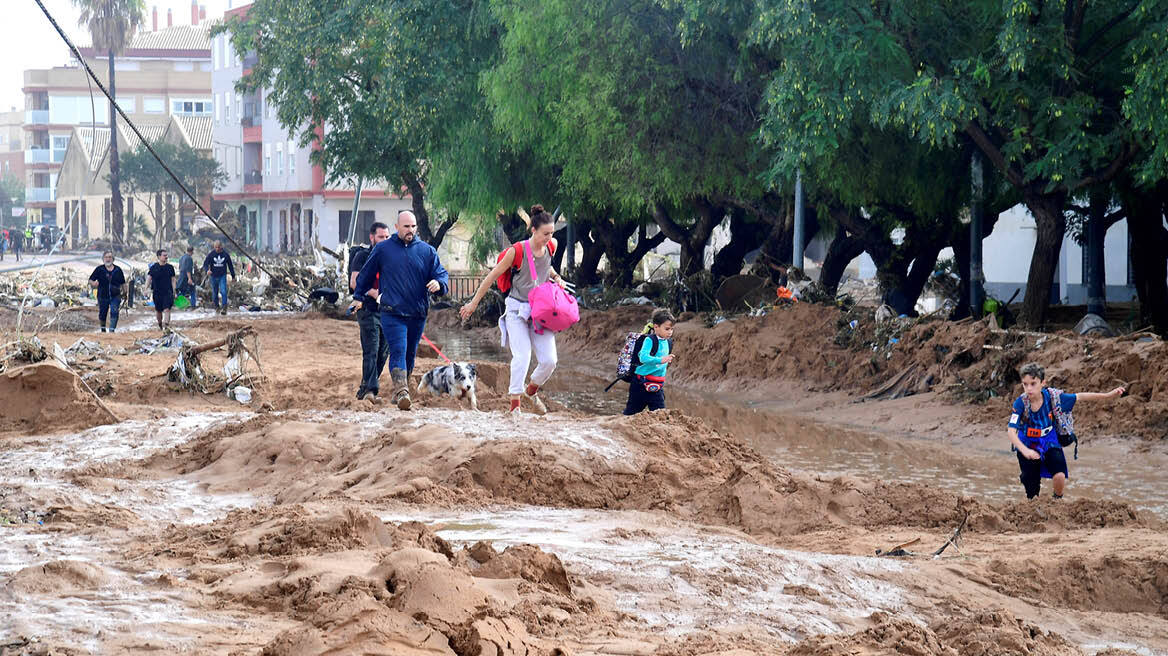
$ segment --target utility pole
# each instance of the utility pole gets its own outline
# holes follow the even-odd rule
[[[983,221],[984,179],[983,164],[980,152],[974,152],[971,158],[971,190],[970,257],[970,272],[969,276],[971,315],[975,317],[982,316],[985,297],[983,282]]]
[[[804,192],[800,169],[797,173],[795,188],[794,226],[793,235],[793,245],[792,266],[802,271],[804,267]]]

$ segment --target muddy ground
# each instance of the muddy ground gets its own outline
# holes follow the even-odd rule
[[[44,332],[41,341],[67,347],[82,336],[103,346],[74,365],[117,419],[115,423],[74,375],[48,363],[0,373],[0,654],[624,654],[957,655],[1168,654],[1168,506],[1159,481],[1168,453],[1158,418],[1167,407],[1161,342],[995,333],[988,325],[925,323],[890,328],[828,308],[800,306],[759,318],[740,318],[710,326],[702,316],[679,323],[667,412],[622,418],[624,386],[602,393],[624,331],[641,326],[647,310],[633,308],[589,315],[560,339],[561,368],[547,389],[551,415],[504,417],[507,370],[491,330],[461,330],[448,310],[434,314],[429,333],[447,355],[479,363],[479,414],[452,399],[424,399],[409,414],[354,398],[359,361],[356,323],[303,315],[181,315],[180,331],[202,343],[249,324],[258,331],[263,378],[249,406],[225,397],[176,391],[163,377],[176,352],[141,353],[134,341],[152,336],[146,315],[129,316],[125,333]],[[1009,371],[1023,358],[1047,361],[1054,382],[1074,390],[1134,382],[1131,395],[1108,406],[1076,408],[1084,443],[1065,500],[1024,500],[1003,429],[1006,409],[1017,387]],[[417,374],[441,363],[423,348]],[[876,552],[909,542],[902,557],[877,557]],[[964,521],[960,542],[932,556]],[[212,371],[224,361],[214,354],[203,362]]]

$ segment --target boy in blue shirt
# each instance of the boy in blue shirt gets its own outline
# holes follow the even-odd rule
[[[633,379],[630,383],[628,400],[623,415],[634,415],[647,408],[652,411],[666,408],[663,387],[668,365],[676,358],[671,352],[671,339],[674,329],[675,317],[667,310],[662,309],[654,312],[644,337],[640,339]]]
[[[1106,393],[1083,392],[1075,394],[1044,388],[1045,370],[1040,364],[1030,362],[1019,370],[1024,392],[1014,403],[1008,426],[1008,435],[1016,451],[1021,471],[1020,478],[1029,499],[1039,495],[1042,478],[1052,478],[1054,499],[1062,498],[1069,473],[1062,447],[1058,439],[1057,414],[1065,414],[1068,418],[1066,425],[1073,425],[1068,416],[1078,401],[1108,400],[1117,398],[1125,392],[1125,387],[1118,387]]]

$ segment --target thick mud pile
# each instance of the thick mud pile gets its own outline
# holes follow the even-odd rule
[[[786,536],[837,527],[914,526],[928,528],[955,527],[967,514],[969,530],[1006,531],[1144,526],[1141,515],[1122,503],[1081,499],[1063,504],[1017,503],[997,506],[925,486],[841,477],[829,480],[791,473],[768,462],[752,449],[718,433],[703,422],[673,411],[609,418],[558,417],[553,421],[532,419],[517,425],[498,415],[486,415],[472,423],[463,422],[457,413],[434,412],[440,423],[395,427],[364,438],[356,425],[267,416],[240,425],[235,431],[220,429],[146,461],[145,467],[183,475],[215,494],[244,493],[270,495],[278,504],[342,498],[370,502],[402,501],[446,506],[503,503],[572,508],[665,511],[687,520],[735,527],[757,536]]]
[[[1155,511],[1136,510],[1119,494],[1002,502],[955,484],[933,485],[906,478],[794,467],[756,440],[760,435],[789,445],[825,441],[830,457],[846,466],[871,436],[872,448],[911,453],[914,466],[951,458],[953,480],[988,474],[927,441],[825,423],[839,409],[826,402],[806,414],[756,413],[745,403],[701,419],[677,409],[632,417],[596,415],[582,402],[544,417],[504,415],[507,367],[480,362],[479,399],[488,412],[472,413],[455,399],[422,399],[413,413],[356,401],[346,383],[357,368],[354,325],[295,317],[260,327],[265,354],[291,352],[305,357],[265,359],[264,403],[245,408],[231,399],[174,393],[150,380],[173,356],[136,354],[113,359],[117,412],[134,420],[75,433],[40,434],[25,423],[0,444],[0,515],[6,542],[0,560],[0,646],[6,654],[189,653],[212,654],[600,654],[869,655],[1144,654],[1168,650],[1168,538]],[[840,314],[799,306],[757,319],[739,319],[708,327],[696,320],[680,324],[678,380],[716,382],[735,395],[757,399],[779,384],[830,389],[880,387],[900,353],[865,371],[871,356],[834,342]],[[564,334],[562,354],[595,351],[598,363],[612,360],[623,330],[643,322],[643,308],[586,317],[579,335]],[[962,324],[920,339],[914,358],[942,358],[980,327]],[[1002,356],[1001,350],[985,349],[925,368],[944,381]],[[238,326],[218,319],[199,328],[202,339]],[[931,557],[964,521],[960,540]],[[459,345],[438,341],[444,352],[463,360]],[[906,545],[899,557],[872,556],[895,545]],[[880,412],[935,412],[904,404]],[[822,333],[813,340],[786,322]],[[558,384],[579,371],[565,366]],[[416,375],[440,361],[425,359]],[[983,332],[984,345],[1002,336]]]
[[[109,417],[100,410],[93,396],[83,388],[78,376],[50,360],[5,371],[0,375],[0,431],[15,430],[26,432],[50,432],[56,430],[77,429],[109,423]]]
[[[1054,334],[993,330],[987,320],[955,323],[938,320],[876,322],[870,313],[847,313],[835,308],[803,303],[776,309],[762,317],[736,317],[709,327],[696,315],[677,324],[675,335],[676,364],[669,369],[672,381],[724,390],[761,390],[768,385],[797,381],[813,391],[842,390],[887,399],[935,390],[944,392],[954,401],[980,403],[986,420],[1008,416],[1008,405],[1020,392],[1018,366],[1034,360],[1047,366],[1047,384],[1071,391],[1107,391],[1119,385],[1128,385],[1131,394],[1111,404],[1106,412],[1086,413],[1077,424],[1081,433],[1130,436],[1156,440],[1168,438],[1168,345],[1150,334],[1116,338],[1082,337],[1066,331]],[[562,350],[573,350],[596,363],[603,370],[613,367],[627,331],[641,330],[652,309],[630,306],[603,312],[586,312],[579,324],[561,335]]]

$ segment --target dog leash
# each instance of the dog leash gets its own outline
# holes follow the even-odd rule
[[[423,333],[422,338],[443,360],[449,364],[453,364],[453,362],[443,354],[441,350]]]

